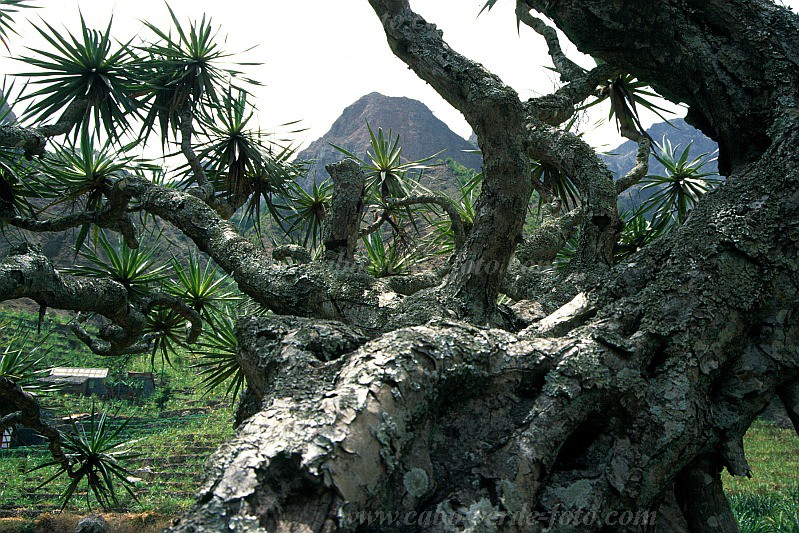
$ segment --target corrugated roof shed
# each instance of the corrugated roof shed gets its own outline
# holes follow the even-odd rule
[[[97,378],[102,379],[107,377],[109,372],[109,368],[91,368],[69,367],[56,367],[51,369],[50,373],[50,377],[61,378],[73,378],[77,377],[82,378]]]

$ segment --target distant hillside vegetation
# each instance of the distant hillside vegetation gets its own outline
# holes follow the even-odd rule
[[[481,155],[467,153],[463,150],[474,150],[474,146],[451,130],[447,125],[433,115],[429,108],[419,101],[403,97],[389,97],[375,92],[364,96],[346,108],[327,133],[298,154],[298,160],[315,160],[303,185],[309,184],[314,177],[321,181],[329,177],[323,166],[343,159],[344,155],[329,144],[335,144],[365,159],[370,140],[367,123],[376,134],[379,127],[387,134],[390,129],[394,135],[399,135],[405,161],[422,159],[442,151],[435,159],[445,161],[448,157],[467,168],[482,169]],[[447,179],[447,172],[439,170],[432,173],[442,179]]]

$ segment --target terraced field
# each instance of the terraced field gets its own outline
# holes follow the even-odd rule
[[[64,430],[70,431],[72,423],[69,417],[76,418],[91,412],[93,407],[114,416],[117,422],[128,421],[120,437],[140,456],[124,464],[136,478],[135,492],[138,503],[122,489],[114,512],[155,512],[165,515],[175,515],[192,503],[194,493],[202,480],[205,461],[214,449],[232,433],[232,400],[214,392],[206,394],[199,385],[196,373],[189,366],[193,361],[190,353],[172,359],[174,367],[160,365],[160,360],[156,359],[156,369],[152,368],[149,356],[142,356],[124,361],[98,357],[90,353],[68,330],[66,317],[48,313],[42,326],[42,335],[35,334],[37,316],[0,309],[0,324],[7,324],[0,331],[0,347],[5,346],[19,324],[31,331],[29,346],[44,338],[42,367],[59,366],[110,367],[112,376],[125,370],[148,371],[155,370],[157,389],[154,396],[132,403],[122,400],[102,400],[73,395],[48,393],[40,397],[50,420]],[[59,479],[37,490],[38,486],[55,472],[54,467],[33,471],[35,467],[51,459],[46,445],[0,450],[0,517],[32,517],[62,508],[61,492],[67,481]],[[88,513],[84,486],[66,507],[64,511],[79,514]],[[97,503],[92,500],[91,505],[96,509]]]
[[[202,481],[205,461],[211,453],[232,431],[230,426],[231,408],[217,400],[201,402],[190,400],[179,409],[165,412],[166,416],[139,416],[121,415],[129,422],[119,437],[133,443],[132,447],[140,456],[124,463],[137,479],[135,492],[139,503],[121,490],[119,504],[112,509],[117,512],[132,512],[155,511],[166,514],[175,514],[190,504],[196,489]],[[33,517],[45,512],[59,510],[61,506],[60,491],[66,480],[58,480],[40,489],[35,489],[55,471],[52,467],[34,471],[35,467],[50,459],[46,445],[0,450],[0,518],[14,516]],[[85,489],[68,504],[65,511],[86,512]]]

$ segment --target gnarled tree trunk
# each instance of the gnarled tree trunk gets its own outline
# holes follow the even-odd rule
[[[521,102],[501,81],[447,47],[439,33],[401,0],[371,0],[395,53],[463,112],[477,132],[486,162],[486,184],[475,225],[441,287],[408,297],[402,305],[430,305],[430,291],[443,302],[437,319],[407,327],[409,313],[367,336],[340,323],[281,318],[248,319],[239,325],[241,366],[247,371],[251,402],[235,437],[214,454],[197,505],[173,531],[562,531],[732,531],[736,529],[718,477],[723,467],[734,475],[749,475],[741,438],[753,420],[776,395],[784,401],[795,423],[799,418],[799,128],[798,117],[799,25],[795,16],[765,0],[518,1],[520,13],[536,10],[551,18],[580,48],[655,85],[665,95],[690,105],[689,119],[720,142],[727,183],[703,199],[684,226],[624,263],[611,268],[609,254],[619,224],[609,172],[579,141],[555,129],[542,101]],[[544,158],[575,176],[584,200],[579,266],[591,275],[570,275],[559,298],[569,304],[516,332],[489,328],[494,298],[505,278],[531,188],[524,174],[528,157]],[[529,300],[555,301],[531,282]],[[497,262],[494,271],[469,268],[486,258]]]

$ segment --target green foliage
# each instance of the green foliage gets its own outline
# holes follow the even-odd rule
[[[606,101],[610,102],[608,120],[615,119],[617,127],[620,131],[631,130],[641,133],[645,131],[640,122],[638,110],[639,106],[651,111],[663,120],[669,122],[662,113],[669,113],[669,111],[657,105],[652,99],[661,97],[649,88],[647,84],[638,80],[630,74],[621,74],[616,78],[608,81],[601,89],[597,98],[582,106],[577,110],[584,110]],[[598,59],[596,63],[602,63]]]
[[[178,348],[185,347],[186,321],[180,314],[170,307],[157,305],[147,314],[144,335],[152,341],[150,356],[151,367],[155,368],[155,357],[160,354],[161,364],[172,366],[171,355],[176,353]]]
[[[410,191],[411,186],[406,175],[410,171],[429,168],[422,163],[430,161],[438,154],[419,160],[406,162],[402,162],[402,148],[399,144],[399,134],[395,138],[390,130],[386,138],[381,127],[376,135],[368,124],[367,125],[370,136],[370,149],[367,154],[369,161],[364,160],[343,148],[333,145],[338,150],[359,162],[365,172],[367,193],[376,198],[382,199],[391,198],[400,198],[406,196]]]
[[[471,226],[474,222],[476,211],[476,204],[481,190],[483,174],[472,171],[464,174],[458,174],[458,196],[453,201],[460,218],[467,226]],[[429,235],[429,248],[433,250],[433,255],[449,255],[454,251],[455,243],[454,233],[451,222],[447,216],[433,219],[428,219],[431,226],[431,231]]]
[[[174,257],[172,261],[172,266],[178,282],[166,284],[165,288],[167,292],[181,299],[204,318],[208,322],[214,322],[216,316],[223,314],[227,305],[235,302],[240,299],[230,285],[229,279],[218,272],[217,266],[213,264],[211,260],[206,260],[204,267],[198,252],[189,253],[187,266],[185,266]]]
[[[191,350],[201,359],[192,366],[198,370],[202,380],[202,385],[206,391],[211,391],[227,383],[225,395],[230,395],[234,398],[238,395],[244,384],[244,375],[237,359],[238,342],[235,333],[235,315],[225,312],[214,324],[213,328],[204,332],[196,347]]]
[[[32,5],[30,0],[0,0],[0,40],[8,50],[8,44],[7,40],[11,33],[16,33],[13,27],[14,16],[20,9],[36,7]]]
[[[129,417],[129,421],[119,436],[120,441],[135,442],[135,449],[140,455],[124,462],[124,467],[143,479],[135,481],[135,499],[114,483],[118,496],[118,503],[113,505],[113,511],[155,512],[165,515],[177,515],[195,502],[194,494],[202,482],[200,473],[209,454],[232,434],[231,418],[232,409],[228,402],[220,402],[220,395],[207,396],[193,389],[195,375],[182,369],[179,373],[170,369],[169,375],[174,378],[169,407],[175,411],[166,413],[156,405],[156,395],[149,402],[133,406],[125,402],[115,401],[98,404],[98,409],[117,413],[117,417]],[[61,492],[70,481],[64,476],[50,485],[54,490],[32,491],[35,487],[55,473],[57,467],[53,466],[33,471],[33,467],[45,461],[48,454],[46,445],[0,450],[0,491],[5,508],[23,508],[29,511],[44,512],[61,508],[61,497],[50,493]],[[58,403],[66,413],[91,413],[93,399],[75,396],[46,396],[46,403]],[[66,507],[67,512],[85,514],[85,483],[78,487]],[[152,478],[135,470],[148,467],[158,473]]]
[[[535,161],[532,161],[531,177],[538,188],[547,191],[548,198],[544,196],[539,196],[539,203],[538,208],[541,209],[542,205],[541,201],[551,201],[551,198],[557,198],[561,200],[562,209],[565,211],[570,211],[578,206],[580,202],[580,194],[575,184],[569,176],[556,166]]]
[[[553,263],[556,269],[561,270],[565,269],[575,256],[576,258],[579,239],[579,231],[575,231],[566,242],[561,250],[559,250]]]
[[[74,267],[66,270],[73,274],[96,278],[111,279],[123,285],[133,299],[140,299],[151,293],[154,287],[168,276],[166,266],[157,264],[155,258],[158,252],[157,247],[150,247],[147,241],[141,243],[137,249],[130,249],[119,237],[114,245],[100,232],[97,241],[100,250],[89,248],[79,255],[89,261],[90,265]]]
[[[316,248],[321,241],[324,221],[331,201],[333,187],[332,182],[328,179],[319,184],[315,179],[310,191],[305,191],[297,182],[291,182],[288,187],[284,202],[279,208],[285,212],[283,219],[287,227],[286,232],[290,238],[296,238],[296,242],[306,248],[310,245],[312,249]]]
[[[42,86],[38,90],[23,97],[34,101],[25,115],[39,121],[50,119],[73,103],[86,101],[86,109],[82,121],[84,129],[88,128],[91,119],[97,131],[102,127],[108,136],[115,139],[129,128],[128,115],[136,112],[138,105],[135,95],[136,85],[132,65],[135,59],[127,45],[115,45],[111,35],[111,20],[104,31],[88,29],[81,15],[81,31],[78,38],[70,33],[64,35],[42,20],[43,27],[35,28],[55,51],[31,49],[36,56],[23,57],[21,61],[38,69],[21,75],[32,77],[32,84]]]
[[[202,108],[197,112],[204,139],[196,148],[201,161],[207,162],[206,172],[213,182],[218,195],[222,197],[249,198],[244,213],[244,217],[258,224],[260,219],[260,205],[266,205],[272,217],[281,218],[273,202],[274,195],[287,195],[287,189],[304,170],[303,165],[288,162],[294,155],[294,149],[278,146],[267,140],[267,134],[250,126],[253,115],[252,107],[247,100],[247,93],[241,89],[234,92],[230,85],[220,98],[218,105]]]
[[[110,139],[98,148],[96,139],[84,127],[79,138],[60,146],[56,146],[54,154],[49,154],[42,160],[42,168],[46,173],[46,178],[35,182],[36,191],[42,198],[55,198],[54,204],[67,203],[83,203],[82,208],[87,211],[94,211],[100,208],[113,182],[123,177],[134,158],[120,153],[112,147]],[[90,228],[90,224],[84,224],[78,234],[76,245],[76,252],[80,250]]]
[[[21,324],[12,329],[7,321],[2,321],[0,325],[0,332],[7,333],[4,337],[5,346],[0,353],[0,376],[10,380],[29,392],[45,392],[57,389],[49,384],[44,384],[38,380],[42,373],[42,361],[50,350],[45,345],[46,338],[33,340],[30,336],[31,330],[26,328]],[[4,410],[0,409],[0,415]]]
[[[616,262],[622,262],[658,238],[668,233],[676,224],[676,220],[671,217],[664,217],[656,223],[647,218],[644,209],[640,208],[630,212],[621,213],[624,225],[617,244],[614,248],[614,258]]]
[[[795,487],[793,498],[786,498],[783,494],[765,493],[751,493],[734,496],[730,498],[733,511],[741,533],[799,533],[799,510],[796,503],[799,502],[799,487]]]
[[[580,193],[572,178],[556,166],[548,163],[531,160],[531,179],[538,194],[533,197],[537,203],[538,215],[545,204],[551,203],[553,199],[559,199],[561,203],[561,211],[566,212],[571,211],[580,205]],[[576,116],[563,127],[564,131],[570,131],[576,125]],[[583,133],[576,133],[579,138]]]
[[[799,532],[799,453],[799,439],[794,431],[781,428],[771,422],[757,420],[749,429],[744,438],[744,445],[747,451],[747,459],[753,470],[752,479],[723,475],[724,488],[742,533],[770,533]]]
[[[127,424],[126,420],[113,429],[111,418],[104,412],[98,415],[93,405],[88,433],[83,425],[74,424],[74,434],[63,434],[62,448],[71,462],[77,466],[71,475],[63,464],[55,460],[46,462],[36,468],[57,466],[56,473],[39,486],[44,486],[65,475],[70,479],[62,494],[62,510],[77,491],[81,482],[85,482],[87,486],[86,499],[87,506],[91,507],[90,494],[105,510],[117,501],[116,484],[121,485],[135,500],[134,483],[129,479],[132,475],[120,462],[137,457],[127,448],[133,443],[119,437]]]
[[[712,160],[707,153],[691,159],[690,155],[691,143],[678,153],[679,146],[674,146],[665,137],[662,144],[656,146],[655,157],[665,167],[666,176],[648,175],[643,181],[642,191],[655,190],[654,194],[642,205],[642,211],[651,214],[656,226],[667,224],[674,217],[679,225],[684,223],[689,213],[701,196],[723,180],[715,173],[702,171],[703,167]]]
[[[204,15],[199,22],[191,21],[187,28],[180,23],[172,10],[167,6],[175,31],[175,37],[170,30],[164,31],[154,24],[144,21],[145,25],[157,36],[159,41],[137,48],[146,56],[137,63],[137,75],[146,82],[147,92],[144,101],[147,110],[142,131],[145,140],[158,121],[160,127],[162,142],[166,142],[168,132],[179,125],[181,112],[187,109],[193,110],[203,102],[217,108],[223,101],[224,89],[229,86],[230,79],[239,79],[241,73],[235,69],[223,68],[221,64],[228,61],[232,54],[224,52],[216,41],[218,32]],[[257,83],[246,78],[247,83]]]
[[[98,208],[104,195],[114,181],[123,177],[125,172],[131,165],[133,158],[129,156],[121,156],[118,150],[108,141],[99,146],[94,136],[89,133],[87,129],[83,129],[79,138],[60,146],[56,145],[54,153],[46,156],[43,160],[43,168],[49,175],[48,185],[53,188],[49,192],[43,191],[43,196],[59,198],[60,201],[74,200],[86,197],[85,209],[93,210]]]
[[[20,215],[28,217],[35,217],[35,209],[30,200],[41,197],[41,191],[47,191],[47,187],[42,186],[41,179],[35,169],[23,163],[24,159],[17,149],[0,148],[0,215]],[[0,230],[5,222],[0,217]]]
[[[406,274],[410,272],[410,269],[414,261],[412,254],[404,252],[401,247],[399,239],[393,238],[390,242],[386,242],[383,237],[382,232],[378,230],[362,239],[364,243],[366,255],[369,261],[367,269],[370,274],[377,278]]]

